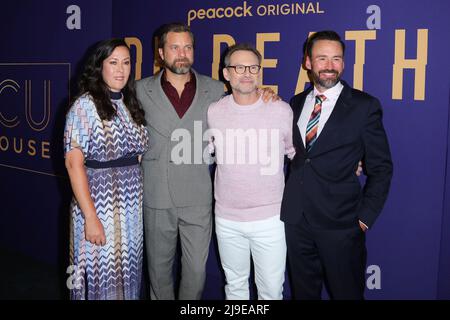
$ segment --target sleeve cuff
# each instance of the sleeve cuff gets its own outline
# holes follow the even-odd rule
[[[365,223],[360,220],[358,221],[365,226],[368,231],[369,228]]]

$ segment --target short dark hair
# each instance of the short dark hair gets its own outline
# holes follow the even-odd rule
[[[342,48],[343,54],[344,56],[345,50],[345,44],[341,39],[339,35],[335,31],[329,30],[325,30],[323,31],[319,31],[315,33],[309,37],[306,44],[306,48],[305,52],[307,56],[311,58],[312,54],[312,50],[313,46],[317,41],[321,40],[325,40],[336,41],[340,43]]]
[[[159,38],[158,44],[158,48],[163,48],[167,40],[167,36],[169,32],[181,33],[186,32],[190,35],[192,42],[193,46],[194,44],[194,36],[189,26],[179,22],[173,22],[175,23],[171,23],[163,25],[160,29],[158,38]]]
[[[262,57],[259,51],[256,49],[251,44],[245,43],[241,43],[243,44],[236,44],[229,47],[224,58],[224,66],[226,67],[230,66],[230,58],[233,53],[237,51],[248,51],[253,53],[257,56],[258,60],[259,65],[262,61]]]

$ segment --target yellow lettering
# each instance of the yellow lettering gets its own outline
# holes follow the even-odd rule
[[[319,14],[323,14],[324,12],[324,11],[320,9],[320,2],[316,2],[316,13]]]
[[[206,13],[206,17],[209,19],[214,19],[216,16],[216,12],[213,8],[209,8],[211,9],[208,9]],[[221,10],[222,9],[223,12],[223,9],[221,8],[220,8],[218,9],[217,10],[217,17],[219,17],[219,10]],[[223,15],[222,16],[223,18]]]
[[[188,26],[190,26],[191,21],[195,20],[196,18],[196,11],[194,10],[190,10],[188,13]]]
[[[9,141],[7,137],[5,136],[1,136],[0,139],[0,150],[3,151],[7,151],[9,148]]]
[[[245,0],[244,3],[244,7],[243,12],[244,10],[244,16],[253,16],[251,12],[252,6],[247,6],[247,2]]]
[[[301,12],[303,14],[305,14],[305,3],[300,3],[302,4],[296,3],[296,13]]]
[[[275,6],[273,5],[268,5],[268,15],[275,15]]]
[[[237,7],[235,10],[235,16],[238,17],[242,17],[243,15],[243,7]],[[241,13],[238,13],[239,9]]]
[[[290,9],[288,4],[285,4],[281,5],[281,14],[284,15],[288,15],[290,13]]]
[[[232,17],[233,15],[233,8],[229,7],[227,7],[224,12],[225,16],[228,18]]]
[[[43,141],[41,145],[42,149],[42,158],[45,158],[50,159],[50,156],[49,151],[50,151],[49,146],[50,146],[50,142],[46,141]]]
[[[224,9],[222,8],[218,8],[216,11],[216,16],[219,18],[223,18],[224,16],[223,11],[224,13]]]
[[[276,93],[278,93],[278,85],[263,85],[263,74],[264,68],[276,68],[277,63],[279,59],[265,59],[265,55],[264,51],[265,47],[265,42],[276,42],[280,41],[280,33],[257,33],[256,38],[256,48],[262,54],[261,71],[262,87],[269,87]]]
[[[43,91],[44,95],[43,104],[44,105],[43,112],[43,119],[39,122],[35,121],[32,115],[34,107],[32,107],[32,80],[25,80],[25,110],[26,120],[32,130],[40,132],[46,128],[50,120],[51,106],[51,80],[43,80]]]
[[[376,30],[363,30],[359,31],[345,31],[345,40],[355,40],[355,61],[354,66],[353,87],[360,90],[363,90],[363,71],[365,60],[365,40],[376,40]]]
[[[311,3],[308,3],[307,9],[306,11],[307,15],[309,13],[315,13],[315,9],[314,4],[310,2]]]
[[[13,141],[13,147],[15,152],[20,154],[22,151],[23,144],[23,140],[22,139],[17,139],[15,136],[13,139],[14,143]],[[16,144],[17,140],[19,140],[20,144],[20,148],[18,151],[17,148]]]
[[[19,92],[20,86],[17,82],[11,79],[7,79],[0,82],[0,95],[6,88],[11,89],[16,93]],[[0,111],[0,124],[8,128],[12,128],[16,126],[20,123],[18,116],[16,116],[11,119],[7,119]]]
[[[35,140],[29,140],[28,143],[28,149],[29,149],[27,153],[31,156],[37,155],[36,154],[36,150],[35,146],[36,142]]]
[[[204,9],[199,9],[197,13],[198,20],[199,19],[201,20],[205,18],[206,13]]]
[[[261,5],[257,7],[257,14],[260,16],[265,16],[267,14],[267,10],[265,6],[263,5]]]
[[[403,69],[414,69],[415,71],[414,100],[425,100],[425,76],[427,61],[428,31],[428,29],[417,29],[417,59],[405,59],[405,30],[401,29],[395,31],[395,60],[393,68],[392,100],[402,100],[403,78]]]

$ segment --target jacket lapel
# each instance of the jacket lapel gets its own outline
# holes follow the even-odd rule
[[[202,78],[198,76],[198,73],[193,69],[191,69],[193,73],[196,78],[196,90],[193,101],[181,120],[182,121],[183,121],[190,118],[195,111],[194,109],[198,106],[202,107],[207,105],[208,94],[209,90],[208,91],[208,86],[204,83]]]
[[[179,118],[169,99],[167,97],[162,88],[161,83],[161,79],[163,72],[159,72],[157,76],[150,78],[146,86],[146,92],[149,97],[153,102],[155,107],[158,109],[161,114],[166,116],[167,120],[175,123],[179,121]]]
[[[296,101],[294,106],[293,107],[293,139],[295,146],[299,147],[302,152],[306,153],[304,141],[303,140],[299,130],[298,123],[301,113],[303,109],[306,98],[313,88],[312,86],[305,91],[300,95],[298,101]]]
[[[345,121],[346,115],[348,111],[349,106],[349,102],[351,98],[351,89],[345,82],[341,80],[341,82],[344,86],[344,87],[340,95],[330,116],[316,141],[311,149],[309,155],[314,156],[324,152],[334,147],[336,143],[340,142],[335,140],[339,132],[338,128],[342,127],[343,123],[345,126]]]

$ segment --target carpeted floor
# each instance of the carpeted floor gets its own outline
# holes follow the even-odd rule
[[[11,251],[0,247],[0,300],[54,300],[67,299],[67,288],[65,291],[63,285],[64,284],[62,272],[58,272],[57,268],[35,260],[17,252]]]

